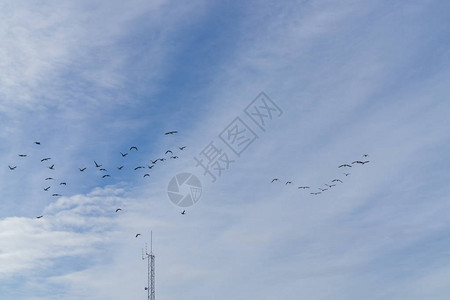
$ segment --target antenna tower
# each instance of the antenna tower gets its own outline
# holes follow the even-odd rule
[[[145,287],[145,290],[147,290],[148,298],[146,299],[151,300],[155,300],[155,256],[153,255],[152,248],[152,231],[151,234],[151,243],[150,252],[149,254],[147,248],[147,244],[146,243],[145,256],[142,248],[142,258],[143,260],[147,259],[148,261],[148,280],[147,287]]]

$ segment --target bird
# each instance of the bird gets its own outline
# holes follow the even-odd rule
[[[346,176],[349,176],[351,174],[349,173],[342,173]]]
[[[142,166],[139,166],[135,168],[133,169],[135,170],[137,170],[145,167]]]
[[[185,215],[185,212],[187,211],[183,210],[184,211],[180,213],[183,215]]]
[[[164,153],[167,154],[170,152],[172,154],[174,153],[170,150],[168,150]]]
[[[147,165],[148,168],[151,169],[155,166],[153,165],[149,166],[151,165]]]
[[[24,154],[20,154],[17,156],[22,157],[26,157],[28,156]]]
[[[321,192],[311,192],[313,193],[309,193],[315,195],[321,194]]]
[[[177,156],[172,156],[169,158],[173,159],[177,159],[179,157]]]
[[[136,236],[136,238],[142,234],[139,233],[137,234],[136,234],[135,238]]]
[[[155,159],[157,160],[152,161],[151,160],[152,164],[156,164],[156,162],[160,159]]]
[[[116,169],[123,170],[121,169],[125,166],[121,166]]]
[[[364,161],[360,163],[363,164],[363,165],[367,163],[369,163],[369,161]]]
[[[52,196],[62,196],[60,194],[54,193],[56,194],[52,194]]]
[[[102,171],[108,171],[106,169],[102,168],[98,170]]]
[[[50,158],[45,158],[41,159],[41,162],[46,161],[52,159]]]
[[[341,182],[341,183],[343,182],[339,179],[333,179],[332,182]]]
[[[185,146],[181,147],[178,148],[181,150],[183,150],[187,147]]]
[[[311,187],[308,186],[299,186],[298,189],[307,189]]]
[[[328,190],[328,189],[319,188],[322,192]]]
[[[166,132],[165,135],[174,134],[178,132],[176,131],[169,131],[171,132]]]
[[[50,188],[50,186],[46,187],[48,188],[44,188],[43,187],[44,191],[48,191]]]
[[[45,180],[54,180],[54,178],[48,177],[50,178],[46,178]]]
[[[120,208],[118,208],[114,211],[117,212],[123,210]]]
[[[352,166],[347,164],[343,164],[341,165],[337,168],[346,167],[352,167]]]
[[[293,184],[292,183],[291,181],[287,181],[285,184],[285,185],[289,184]]]
[[[52,166],[48,167],[49,169],[54,170],[54,163]]]
[[[37,216],[36,218],[39,219],[43,217],[43,215],[39,215],[41,216]]]
[[[67,183],[65,182],[61,182],[60,185],[67,185]]]
[[[336,186],[336,184],[332,185],[324,184],[328,187],[331,188],[335,186]]]
[[[143,177],[145,177],[143,178],[150,176],[150,174],[146,173],[146,175],[145,173]]]
[[[363,157],[368,157],[369,155],[368,154],[364,154]]]
[[[129,154],[127,153],[125,153],[125,154],[121,152],[119,153],[123,156],[121,157],[125,157]]]
[[[358,161],[353,161],[352,164],[357,163],[362,163],[362,161],[356,160]]]
[[[16,166],[12,167],[8,165],[8,166],[10,170],[14,170],[18,167]]]
[[[274,181],[278,181],[278,178],[274,178],[271,182],[273,183]]]
[[[37,145],[40,145],[40,142],[33,142]]]
[[[164,158],[159,158],[158,160],[163,161],[167,160]]]
[[[98,168],[102,166],[102,165],[97,164],[95,160],[94,162],[96,167]]]
[[[82,173],[85,169],[86,171],[86,167],[84,168],[79,168],[79,169]]]
[[[132,149],[136,149],[134,150],[138,151],[138,148],[134,146],[132,146],[132,148],[131,146],[129,150],[131,151]]]
[[[109,175],[103,175],[102,178],[108,177],[112,177]]]

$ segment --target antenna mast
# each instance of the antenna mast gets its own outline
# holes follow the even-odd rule
[[[152,230],[151,233],[151,249],[150,253],[148,253],[147,248],[147,243],[146,246],[145,257],[142,249],[142,258],[143,260],[147,259],[148,261],[148,280],[147,287],[145,287],[145,290],[147,290],[148,298],[146,299],[151,300],[155,300],[155,256],[153,255],[152,248]]]

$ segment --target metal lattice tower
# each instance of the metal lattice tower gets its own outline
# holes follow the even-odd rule
[[[152,248],[152,231],[151,234],[151,250],[149,254],[147,250],[147,243],[146,246],[145,256],[143,250],[142,251],[142,258],[143,260],[147,259],[148,261],[148,283],[146,288],[148,296],[148,300],[155,300],[155,256],[153,255]]]

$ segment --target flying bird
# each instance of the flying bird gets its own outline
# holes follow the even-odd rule
[[[22,157],[26,157],[28,156],[24,154],[20,154],[17,156]]]
[[[142,166],[139,166],[135,168],[133,169],[135,170],[137,170],[145,167]]]
[[[48,191],[50,188],[50,186],[46,187],[48,188],[44,188],[43,187],[44,191]]]
[[[115,211],[117,214],[117,212],[123,210],[121,208],[117,208]]]
[[[369,161],[364,161],[360,163],[363,164],[363,165],[367,163],[369,163]]]
[[[158,160],[163,161],[167,160],[164,158],[159,158]]]
[[[41,159],[41,162],[46,161],[52,159],[50,158],[45,158]]]
[[[16,166],[12,167],[8,165],[8,166],[10,170],[14,170],[18,167]]]
[[[156,164],[156,162],[160,159],[155,159],[157,160],[152,161],[151,160],[152,164]]]
[[[67,183],[65,182],[61,182],[60,185],[67,185]]]
[[[183,210],[184,211],[180,213],[183,215],[185,215],[185,212],[187,211]]]
[[[40,142],[33,142],[37,145],[40,145]]]
[[[165,135],[174,134],[178,132],[176,131],[169,131],[171,132],[166,132]]]
[[[364,154],[363,157],[368,157],[369,155],[368,154]]]
[[[36,218],[39,219],[43,217],[43,215],[39,215],[41,216],[37,216]]]
[[[319,188],[322,192],[328,190],[328,189]]]
[[[313,193],[309,193],[315,195],[321,194],[321,192],[311,192]]]
[[[48,177],[50,178],[46,178],[45,180],[54,180],[54,178]]]
[[[125,157],[129,154],[127,153],[125,153],[125,154],[121,152],[119,153],[123,156],[121,157]]]
[[[177,156],[172,156],[169,158],[173,159],[177,159],[179,157]]]
[[[132,148],[131,146],[129,150],[131,151],[132,149],[136,149],[134,150],[138,151],[138,148],[134,146],[132,146]]]
[[[86,171],[86,167],[81,169],[80,167],[79,169],[82,173],[85,169]]]
[[[146,175],[145,173],[143,177],[145,177],[143,178],[150,176],[150,174],[146,173]]]
[[[349,173],[342,173],[346,176],[349,176],[351,174]]]
[[[151,165],[147,165],[148,168],[151,169],[155,166],[153,165],[149,166]]]
[[[170,152],[172,154],[174,153],[170,150],[168,150],[164,153],[167,154]]]
[[[337,168],[346,167],[352,167],[352,166],[347,164],[343,164],[341,165]]]
[[[139,233],[137,234],[136,234],[135,238],[136,236],[136,238],[142,234]]]
[[[311,187],[308,186],[299,186],[298,189],[307,189]]]
[[[52,196],[60,196],[62,195],[58,194],[54,193],[56,194],[52,194]]]
[[[109,175],[103,175],[102,178],[108,177],[112,177]]]
[[[95,160],[94,162],[96,167],[98,168],[102,166],[102,165],[97,164]]]
[[[274,181],[278,181],[278,178],[274,178],[271,182],[273,183]]]
[[[52,166],[48,167],[49,169],[54,170],[54,163]]]
[[[287,181],[285,184],[285,185],[289,184],[293,184],[292,183],[291,181]]]
[[[108,171],[106,169],[102,168],[98,170],[102,171]]]
[[[343,182],[339,179],[333,179],[332,182],[341,182],[341,183]]]
[[[121,169],[125,166],[121,166],[116,169],[123,170]]]
[[[336,184],[332,185],[324,184],[328,187],[331,188],[335,186],[336,186]]]
[[[178,148],[181,150],[183,150],[187,147],[185,146],[181,147]]]

